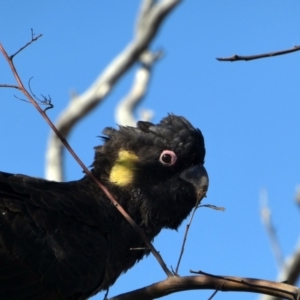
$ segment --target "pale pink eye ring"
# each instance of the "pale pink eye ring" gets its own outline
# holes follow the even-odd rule
[[[176,163],[177,157],[176,155],[173,151],[169,150],[164,150],[161,154],[159,160],[163,165],[170,166],[174,165],[175,161]]]

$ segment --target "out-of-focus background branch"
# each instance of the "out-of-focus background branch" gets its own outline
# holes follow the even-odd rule
[[[63,136],[67,138],[74,126],[92,110],[104,100],[124,73],[130,69],[134,63],[147,60],[144,53],[152,41],[159,29],[164,19],[180,1],[178,0],[163,0],[159,1],[143,0],[133,40],[124,49],[106,68],[86,91],[80,95],[73,95],[69,104],[60,115],[56,123],[56,126]],[[63,181],[64,177],[63,158],[64,148],[60,141],[55,134],[51,133],[46,154],[45,177],[50,180]],[[132,111],[125,112],[118,109],[117,116],[118,121],[125,122],[129,119],[125,115],[132,115]],[[141,70],[137,75],[138,79],[145,81],[144,88],[146,88],[147,75]],[[120,108],[132,109],[136,107],[131,100],[131,105],[124,105]],[[156,55],[152,55],[153,58],[148,58],[148,65],[154,62]],[[133,100],[139,100],[136,96]],[[138,93],[142,94],[145,92],[141,91]],[[144,79],[140,78],[144,75]],[[127,125],[132,125],[132,122]]]
[[[284,259],[282,255],[282,251],[275,228],[271,216],[271,210],[268,204],[268,196],[266,190],[262,190],[261,195],[261,202],[263,205],[261,210],[262,220],[264,225],[266,229],[271,242],[271,248],[277,261],[277,265],[279,270],[277,278],[277,282],[286,282],[292,285],[296,285],[299,279],[300,275],[300,241],[296,246],[289,256]],[[280,300],[281,298],[274,296],[263,295],[260,300]],[[298,191],[297,190],[295,199],[297,204]]]
[[[140,66],[137,70],[135,76],[133,84],[128,94],[119,103],[116,108],[115,115],[116,123],[120,125],[135,126],[137,121],[134,115],[135,110],[138,105],[146,94],[150,79],[153,65],[161,56],[163,52],[159,52],[153,53],[149,51],[144,53],[140,58]],[[144,110],[140,112],[140,120],[150,121],[153,116],[153,111],[149,110]]]

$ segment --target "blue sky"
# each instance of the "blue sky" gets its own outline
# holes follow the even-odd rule
[[[276,279],[278,269],[275,263],[266,231],[261,223],[259,193],[262,188],[267,188],[274,224],[285,257],[292,252],[299,237],[299,211],[294,201],[296,187],[300,182],[300,151],[299,132],[300,124],[299,53],[249,62],[219,63],[215,58],[236,54],[245,55],[255,54],[290,48],[299,44],[300,1],[259,0],[234,1],[230,0],[206,1],[188,0],[181,3],[167,19],[151,47],[152,50],[164,49],[165,55],[155,66],[149,92],[141,107],[154,110],[155,116],[153,122],[157,122],[169,112],[184,116],[201,129],[205,137],[207,150],[206,167],[210,176],[210,188],[205,202],[226,207],[225,213],[203,208],[198,211],[190,233],[180,271],[180,275],[188,275],[190,269],[203,271],[215,274],[261,278],[271,280]],[[15,58],[15,64],[25,83],[33,76],[32,88],[36,94],[50,95],[55,106],[48,114],[54,122],[69,100],[71,91],[83,92],[106,66],[125,46],[132,38],[139,1],[39,1],[13,1],[2,2],[0,25],[0,41],[9,53],[15,52],[30,39],[30,28],[37,34],[42,33],[43,37]],[[13,95],[20,95],[14,90],[0,89],[0,170],[8,172],[44,177],[44,153],[50,129],[31,105],[16,99]],[[103,104],[78,124],[69,138],[69,142],[86,165],[91,165],[93,157],[93,147],[101,143],[98,137],[105,126],[115,126],[114,108],[130,87],[134,73],[133,68],[119,83]],[[164,274],[153,257],[149,256],[120,278],[110,291],[111,296],[165,279]],[[154,244],[164,258],[168,266],[176,266],[184,229],[184,223],[178,232],[166,230],[156,239]],[[82,170],[67,153],[66,166],[67,181],[81,178]],[[0,58],[0,83],[13,83],[13,77],[4,59]],[[191,299],[207,298],[212,291],[192,291],[183,295]],[[219,293],[217,299],[240,299],[241,295],[237,293]],[[165,299],[181,299],[182,293],[170,295]],[[243,299],[253,299],[258,297],[252,294],[243,294]],[[102,292],[94,299],[103,299]]]

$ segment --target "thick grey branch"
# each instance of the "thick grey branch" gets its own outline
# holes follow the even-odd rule
[[[138,15],[136,23],[135,34],[136,34],[141,27],[144,19],[148,16],[147,15],[151,9],[155,2],[154,0],[143,0],[141,5],[139,14]]]
[[[88,90],[81,95],[73,97],[68,106],[59,117],[56,125],[61,134],[66,138],[76,123],[89,113],[93,109],[107,96],[112,89],[114,85],[121,77],[139,58],[141,54],[145,51],[153,39],[159,29],[162,22],[167,15],[181,0],[162,0],[153,2],[147,1],[146,9],[143,10],[143,19],[139,21],[139,25],[133,40],[108,66]],[[51,134],[48,144],[48,150],[46,154],[46,178],[60,181],[63,180],[63,170],[62,166],[63,148],[55,135]]]

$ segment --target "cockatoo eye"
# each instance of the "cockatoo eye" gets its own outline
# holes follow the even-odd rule
[[[166,166],[170,166],[174,165],[177,159],[177,156],[173,151],[169,150],[164,150],[161,154],[159,160],[162,164]]]

